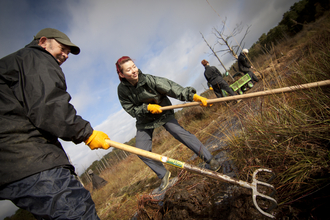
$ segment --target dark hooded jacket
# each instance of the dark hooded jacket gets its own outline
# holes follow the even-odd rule
[[[219,70],[214,66],[206,65],[205,68],[204,75],[206,79],[211,85],[215,85],[220,82],[223,81],[223,78]]]
[[[185,88],[174,82],[165,78],[144,74],[139,69],[139,80],[135,87],[124,78],[118,86],[118,96],[121,104],[124,110],[137,120],[136,125],[136,129],[152,129],[161,126],[167,122],[174,118],[174,110],[168,110],[164,111],[160,114],[153,114],[149,112],[147,108],[148,104],[157,104],[161,106],[168,106],[172,104],[167,96],[183,101],[193,101],[193,97],[196,92],[195,88],[189,87]]]
[[[250,63],[247,58],[243,53],[240,53],[239,57],[238,58],[238,63],[239,71],[243,72],[244,73],[248,72],[248,70],[249,72],[251,67]]]
[[[58,139],[60,138],[66,141],[72,141],[77,144],[85,140],[92,134],[93,130],[89,122],[84,120],[76,114],[76,110],[69,102],[71,98],[67,91],[65,77],[56,59],[48,52],[33,41],[24,48],[1,59],[0,60],[0,163],[0,186],[10,183],[39,172],[56,167],[62,166],[74,169],[70,163],[67,156]]]

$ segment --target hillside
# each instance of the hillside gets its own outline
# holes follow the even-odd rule
[[[321,219],[327,208],[330,175],[328,154],[329,150],[329,87],[324,87],[279,95],[244,100],[237,104],[229,103],[217,104],[209,108],[193,107],[181,110],[176,114],[180,124],[193,133],[211,150],[213,155],[222,156],[224,160],[224,173],[234,173],[237,178],[249,182],[253,171],[257,168],[270,168],[278,175],[272,183],[278,191],[276,196],[279,206],[271,212],[279,219],[309,219],[316,216]],[[130,219],[138,212],[137,219],[266,219],[253,206],[250,190],[239,187],[235,187],[221,181],[194,174],[172,167],[168,167],[174,177],[178,177],[178,182],[165,193],[163,201],[149,195],[160,183],[153,173],[134,155],[130,155],[107,172],[100,174],[111,183],[97,191],[92,192],[101,219]],[[264,56],[255,61],[261,79],[248,93],[330,79],[330,58],[329,54],[330,42],[329,16],[325,16],[315,22],[305,25],[303,30],[293,37],[278,44]],[[154,152],[196,165],[201,163],[200,159],[193,157],[192,153],[160,128],[154,138]],[[206,91],[204,96],[215,98],[213,91]],[[234,162],[235,166],[230,165],[230,161]]]
[[[207,108],[197,107],[184,108],[176,113],[176,117],[181,125],[199,138],[223,164],[222,173],[250,183],[253,171],[259,168],[269,168],[276,174],[276,178],[271,182],[277,190],[276,197],[279,206],[270,212],[278,219],[326,219],[330,193],[330,164],[329,160],[330,140],[330,111],[329,86],[288,93],[248,99],[247,98],[236,104],[230,102],[219,103]],[[90,191],[95,202],[98,214],[102,220],[111,219],[269,219],[258,212],[252,201],[251,190],[176,168],[171,166],[166,166],[172,173],[172,177],[178,181],[162,195],[150,195],[161,183],[150,169],[143,164],[136,155],[126,154],[116,149],[112,154],[106,156],[103,163],[110,163],[108,168],[96,161],[90,168],[109,183],[99,190],[94,190],[86,175],[81,176],[86,188]],[[255,74],[261,79],[248,93],[326,80],[330,79],[330,12],[325,13],[314,21],[300,23],[299,29],[291,29],[297,33],[293,35],[280,36],[275,43],[270,43],[265,47],[260,46],[267,37],[263,36],[250,50],[259,50],[250,59],[257,70]],[[201,165],[202,161],[198,158],[186,147],[177,141],[161,127],[154,132],[153,152],[195,165]],[[215,98],[214,92],[207,90],[202,95],[209,98]],[[136,140],[132,139],[127,143],[134,146]],[[267,207],[267,203],[260,201],[261,205]],[[231,67],[230,75],[236,74]],[[5,220],[20,219],[12,217]]]

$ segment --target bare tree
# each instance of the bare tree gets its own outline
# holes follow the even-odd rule
[[[99,174],[101,174],[102,170],[103,171],[101,166],[99,164],[95,166]]]
[[[87,173],[88,172],[84,172],[84,173],[87,178],[87,182],[90,183],[91,182],[91,178],[90,177]]]
[[[86,173],[88,172],[85,166],[83,166],[83,169],[86,171],[82,174],[85,174],[87,177],[88,182],[91,182],[91,180],[88,174]]]
[[[222,28],[219,30],[215,28],[213,28],[213,34],[217,37],[217,43],[215,44],[220,46],[220,48],[226,47],[226,49],[222,49],[214,52],[217,52],[215,53],[226,52],[222,55],[229,53],[236,59],[238,59],[238,54],[237,56],[238,51],[244,47],[244,46],[243,42],[249,32],[251,25],[247,26],[247,27],[243,36],[239,43],[238,42],[235,37],[236,36],[240,34],[243,30],[244,28],[242,24],[242,21],[240,24],[236,24],[236,26],[230,34],[225,34],[226,22],[227,18],[225,18],[225,20],[221,23],[223,23]],[[232,44],[232,40],[236,40],[236,44]]]
[[[127,151],[123,151],[124,155],[125,153],[125,158],[129,157],[128,156],[126,152]]]
[[[119,156],[115,150],[113,150],[113,151],[117,157],[119,162],[120,161],[123,159],[120,157]]]
[[[110,166],[110,165],[106,158],[104,157],[102,157],[102,158],[106,164],[107,168],[111,167]]]
[[[243,41],[248,33],[251,26],[251,25],[247,27],[247,28],[244,35],[239,44],[238,42],[234,36],[238,35],[242,30],[242,23],[238,24],[236,24],[236,26],[232,32],[227,36],[223,34],[226,26],[226,17],[225,20],[222,20],[220,15],[219,14],[212,6],[209,2],[208,0],[206,0],[206,1],[213,10],[219,17],[222,21],[223,24],[222,31],[216,31],[217,34],[221,33],[222,34],[218,35],[220,40],[222,43],[221,45],[225,45],[228,47],[227,52],[229,52],[236,58],[234,59],[238,59],[237,52],[238,54],[239,49],[243,49],[244,45],[244,43],[242,46]],[[230,38],[232,38],[236,41],[236,45],[234,46],[229,46],[231,45],[230,42],[229,44]],[[234,52],[234,48],[236,48],[236,52]]]
[[[103,161],[102,158],[98,153],[97,151],[96,153],[100,160],[99,161],[101,162],[98,163],[100,166],[102,170],[108,169],[107,168],[107,167]],[[103,164],[103,168],[102,166]]]
[[[210,49],[215,57],[216,57],[222,66],[231,78],[233,80],[234,80],[233,78],[229,73],[225,66],[220,59],[214,49],[215,48],[211,46],[206,40],[201,32],[199,33],[201,34],[203,39]]]

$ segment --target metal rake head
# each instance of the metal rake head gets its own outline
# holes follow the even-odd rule
[[[273,197],[276,193],[274,186],[268,183],[261,181],[260,182],[257,178],[257,174],[260,172],[267,172],[272,174],[272,177],[266,182],[269,182],[274,179],[275,175],[271,170],[267,169],[260,168],[260,169],[255,170],[253,174],[253,180],[251,184],[253,202],[258,211],[264,215],[271,218],[275,218],[275,216],[271,215],[269,212],[273,210],[277,206],[277,202]],[[257,197],[259,197],[264,200],[265,200],[270,204],[266,210],[263,210],[259,205],[257,201]],[[272,192],[268,195],[263,194],[268,192],[262,192],[258,191],[258,187],[262,188],[263,191],[270,191]]]

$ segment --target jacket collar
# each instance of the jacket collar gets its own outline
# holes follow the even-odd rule
[[[49,54],[57,63],[59,66],[59,63],[54,56],[45,49],[39,45],[37,44],[39,43],[35,40],[33,40],[33,41],[26,45],[25,48],[33,48]]]

